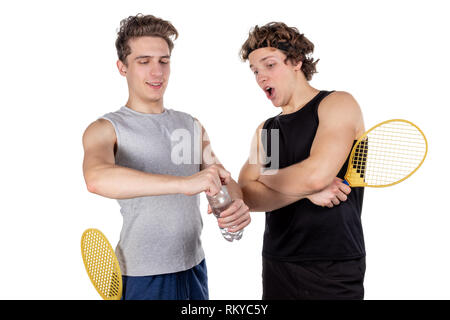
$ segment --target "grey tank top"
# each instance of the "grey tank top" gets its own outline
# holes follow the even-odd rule
[[[143,276],[171,273],[189,269],[200,263],[205,258],[200,238],[203,225],[199,207],[199,195],[191,196],[177,194],[171,195],[149,196],[118,200],[123,220],[123,224],[116,250],[122,274],[130,276]],[[107,113],[102,118],[111,122],[114,127],[117,139],[117,149],[114,160],[117,165],[151,173],[179,176],[190,176],[200,171],[201,143],[198,126],[190,114],[168,109],[160,114],[147,114],[138,112],[124,106],[115,112]]]

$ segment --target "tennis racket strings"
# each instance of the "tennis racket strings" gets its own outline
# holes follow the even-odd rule
[[[122,293],[122,278],[117,258],[110,244],[105,236],[98,229],[88,229],[82,234],[81,248],[84,265],[91,281],[98,292],[104,300],[120,300]]]
[[[417,126],[407,120],[396,119],[383,122],[368,131],[361,137],[353,148],[347,173],[345,177],[351,186],[360,186],[383,187],[389,186],[400,182],[412,175],[422,165],[427,153],[427,142],[424,134]]]

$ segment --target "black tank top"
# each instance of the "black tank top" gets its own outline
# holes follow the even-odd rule
[[[353,188],[347,200],[332,208],[323,207],[315,205],[306,198],[279,209],[266,213],[266,220],[263,247],[263,257],[284,261],[321,260],[339,260],[359,258],[365,256],[365,249],[361,219],[364,188]],[[266,133],[267,139],[262,139],[262,143],[267,156],[271,156],[271,129],[279,129],[279,169],[283,168],[302,161],[309,157],[311,147],[319,124],[318,107],[322,99],[332,92],[326,91],[321,91],[302,108],[293,113],[285,115],[279,115],[269,119],[264,123],[263,129],[267,129]],[[339,178],[344,178],[349,158],[338,173]],[[271,163],[267,163],[266,167],[270,167]]]

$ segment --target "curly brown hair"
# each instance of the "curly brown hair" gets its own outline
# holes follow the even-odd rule
[[[247,60],[250,53],[257,49],[265,47],[272,47],[282,50],[287,56],[285,63],[289,61],[294,64],[302,62],[301,69],[308,81],[312,79],[312,74],[317,73],[316,69],[316,65],[319,60],[313,61],[315,60],[311,56],[314,50],[314,44],[309,40],[294,27],[289,27],[285,24],[281,22],[272,22],[260,27],[257,25],[250,30],[248,38],[242,46],[240,52],[240,56],[243,61]]]
[[[174,26],[168,21],[156,17],[152,15],[137,14],[136,16],[130,16],[124,19],[120,23],[120,28],[117,33],[117,38],[115,44],[119,60],[123,62],[126,66],[126,57],[131,53],[131,49],[128,43],[130,39],[138,37],[147,36],[160,37],[164,39],[167,43],[171,52],[173,48],[173,40],[177,39],[178,33]]]

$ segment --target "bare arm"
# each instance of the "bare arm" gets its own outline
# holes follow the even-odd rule
[[[281,208],[297,201],[305,197],[288,196],[269,188],[265,185],[257,180],[259,177],[259,169],[256,164],[249,164],[247,161],[241,170],[239,178],[239,183],[242,189],[245,203],[250,207],[250,211],[263,212],[272,211]]]
[[[262,171],[262,166],[261,161],[263,158],[264,151],[261,145],[261,130],[264,124],[263,121],[258,127],[253,137],[251,145],[250,156],[241,169],[239,177],[239,185],[241,186],[244,197],[244,200],[249,207],[251,211],[262,211],[260,212],[271,211],[286,206],[303,198],[303,196],[301,197],[285,195],[269,188],[258,180]]]
[[[88,126],[83,136],[84,157],[83,166],[83,172],[88,191],[110,198],[119,199],[123,199],[146,196],[166,194],[181,193],[180,182],[179,177],[163,175],[152,174],[116,165],[114,157],[114,146],[116,142],[116,137],[114,129],[111,123],[108,120],[100,119]]]
[[[239,177],[239,183],[243,192],[245,201],[250,208],[250,211],[264,211],[262,212],[272,211],[283,207],[302,199],[307,198],[316,205],[331,207],[347,200],[347,195],[352,191],[349,187],[341,182],[341,179],[334,177],[330,183],[319,190],[310,194],[287,194],[279,192],[269,187],[261,181],[262,167],[262,161],[265,157],[261,142],[261,132],[264,122],[258,127],[254,135],[251,146],[250,156],[242,168]],[[299,181],[295,181],[295,184],[299,184]]]
[[[301,162],[279,170],[273,174],[265,175],[261,175],[258,180],[268,187],[284,194],[294,196],[304,196],[312,194],[322,189],[331,183],[345,162],[351,149],[353,141],[360,127],[363,126],[362,114],[358,104],[350,94],[343,92],[336,92],[325,98],[321,104],[318,111],[320,120],[316,135],[311,149],[310,156],[305,160]]]
[[[114,146],[116,142],[116,137],[114,129],[111,123],[108,120],[100,119],[91,124],[86,130],[83,136],[84,157],[83,166],[83,172],[87,188],[90,192],[98,194],[105,197],[117,199],[124,199],[147,196],[182,193],[187,195],[191,195],[199,193],[203,191],[214,191],[218,190],[217,181],[220,176],[225,176],[225,171],[219,168],[212,168],[188,177],[154,174],[120,166],[115,164],[114,153]]]

